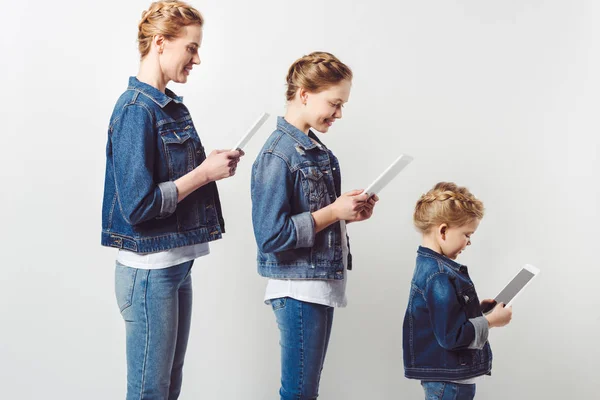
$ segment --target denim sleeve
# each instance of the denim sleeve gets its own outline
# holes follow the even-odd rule
[[[168,181],[157,184],[161,192],[162,201],[161,206],[159,217],[165,217],[170,215],[175,212],[177,204],[178,195],[178,191],[177,187],[174,182]]]
[[[313,246],[315,237],[314,221],[310,212],[304,212],[292,216],[291,198],[300,194],[294,192],[294,184],[292,175],[286,162],[276,155],[266,153],[259,156],[253,166],[251,182],[252,216],[255,238],[260,251],[264,253],[273,253],[293,249]]]
[[[471,349],[482,349],[487,341],[489,332],[489,325],[487,320],[484,315],[479,317],[468,319],[473,325],[475,329],[475,338],[468,348]]]
[[[424,294],[434,334],[438,342],[444,349],[451,350],[467,349],[474,341],[476,337],[475,326],[466,316],[458,300],[454,286],[450,280],[450,276],[445,273],[438,273],[429,279],[426,285]]]
[[[111,129],[111,143],[113,168],[120,209],[126,221],[134,225],[159,217],[165,217],[173,213],[177,204],[177,192],[173,182],[157,184],[154,180],[154,169],[156,153],[156,136],[154,132],[154,123],[150,112],[140,105],[132,104],[125,106],[120,116],[115,122]]]

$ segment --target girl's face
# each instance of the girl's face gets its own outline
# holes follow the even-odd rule
[[[336,119],[342,118],[342,108],[344,104],[348,102],[351,89],[351,81],[347,80],[343,80],[337,84],[317,93],[310,93],[303,89],[299,89],[300,100],[303,104],[302,109],[303,118],[309,126],[323,133],[327,132]]]
[[[461,226],[451,227],[446,224],[443,224],[438,227],[437,234],[437,240],[442,252],[442,254],[451,259],[455,260],[464,249],[471,244],[471,235],[475,233],[479,225],[480,221],[479,219],[475,219],[470,222]]]
[[[200,60],[198,52],[202,39],[202,27],[198,25],[190,25],[184,27],[180,35],[176,38],[169,40],[162,38],[155,39],[159,48],[159,60],[160,68],[166,82],[172,81],[179,83],[185,83],[194,65],[200,64]]]

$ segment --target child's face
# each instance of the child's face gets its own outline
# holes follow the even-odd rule
[[[446,224],[440,225],[438,229],[438,243],[442,251],[442,254],[451,259],[455,260],[464,249],[471,244],[470,238],[472,234],[474,234],[478,227],[480,222],[480,219],[475,219],[470,222],[461,226],[450,227]]]
[[[301,90],[301,97],[305,105],[303,109],[304,118],[309,126],[322,133],[326,133],[332,125],[336,119],[342,119],[342,107],[349,99],[351,88],[351,81],[347,80],[343,80],[338,84],[318,93],[311,93]]]

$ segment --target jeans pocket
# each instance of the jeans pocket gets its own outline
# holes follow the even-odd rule
[[[275,311],[276,311],[284,308],[286,304],[286,297],[282,297],[284,298],[280,298],[272,299],[270,300],[271,306],[274,312]]]
[[[117,302],[120,312],[122,312],[129,307],[132,303],[135,281],[137,273],[137,269],[135,268],[127,267],[117,263],[115,271],[115,293]]]

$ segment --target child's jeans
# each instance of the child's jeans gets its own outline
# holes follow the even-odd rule
[[[436,382],[422,381],[421,383],[425,392],[425,400],[470,400],[474,399],[476,390],[476,384],[461,384],[446,382]]]

